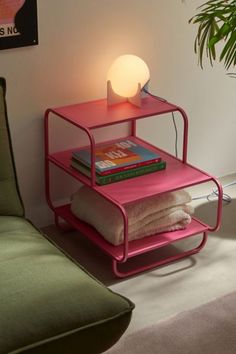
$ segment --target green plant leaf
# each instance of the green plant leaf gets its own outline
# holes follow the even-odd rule
[[[219,61],[224,61],[226,68],[236,64],[236,0],[210,0],[202,4],[198,9],[198,13],[189,20],[188,22],[198,26],[197,33],[194,44],[194,49],[198,56],[199,63],[203,68],[203,58],[206,54],[212,66],[214,60],[217,58],[216,46],[220,42],[225,42],[222,50],[220,46],[221,52],[219,56]]]

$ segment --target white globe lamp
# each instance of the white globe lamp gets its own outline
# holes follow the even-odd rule
[[[150,74],[149,69],[147,65],[142,59],[137,56],[126,54],[118,57],[112,64],[108,72],[107,77],[107,93],[108,105],[117,103],[127,101],[137,106],[141,106],[141,92],[142,88],[146,85],[150,78]]]

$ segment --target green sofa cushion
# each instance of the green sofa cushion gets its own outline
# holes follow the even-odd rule
[[[83,354],[102,353],[118,340],[129,324],[134,305],[127,299],[111,291],[87,273],[77,264],[73,262],[45,238],[28,222],[23,218],[8,216],[0,216],[0,322],[0,353],[54,354],[69,353],[67,354],[79,353]]]
[[[24,215],[24,211],[21,199],[19,193],[15,170],[15,166],[13,158],[12,148],[7,117],[6,100],[5,101],[6,91],[6,86],[4,78],[0,78],[0,215],[13,215],[22,216]]]

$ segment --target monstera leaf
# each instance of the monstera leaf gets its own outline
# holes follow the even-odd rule
[[[219,61],[223,61],[226,69],[228,69],[236,64],[236,0],[232,1],[228,0],[213,0],[203,3],[198,9],[198,13],[190,19],[190,23],[198,24],[197,34],[194,45],[195,51],[198,55],[199,63],[203,68],[203,60],[205,54],[213,66],[213,60],[219,59]],[[216,45],[220,45],[220,52],[218,57]]]

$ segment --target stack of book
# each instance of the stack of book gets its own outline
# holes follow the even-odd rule
[[[95,162],[96,180],[97,184],[102,185],[120,181],[126,179],[135,177],[154,172],[165,169],[166,163],[157,152],[155,152],[143,146],[141,142],[136,142],[134,138],[130,137],[126,139],[119,139],[111,143],[100,144],[95,151]],[[91,176],[91,148],[82,148],[72,152],[71,162],[71,166],[80,172],[89,177]]]

